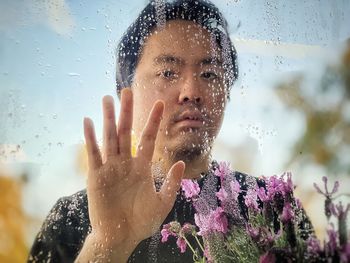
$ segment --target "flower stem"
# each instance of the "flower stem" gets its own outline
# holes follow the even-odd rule
[[[200,241],[197,236],[198,235],[194,235],[195,238],[197,242],[203,253],[204,253],[204,249]]]
[[[193,254],[197,259],[198,257],[197,253],[191,245],[190,243],[185,236],[183,237],[186,243],[191,250]]]

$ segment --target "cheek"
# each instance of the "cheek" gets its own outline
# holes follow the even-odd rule
[[[227,101],[225,92],[221,92],[217,93],[213,92],[214,93],[210,93],[206,99],[205,111],[206,111],[209,117],[211,124],[212,125],[219,126],[221,123],[223,119],[225,109]]]
[[[152,100],[154,102],[157,100],[166,100],[174,95],[173,92],[176,88],[176,83],[167,81],[161,78],[156,76],[157,75],[153,71],[149,72],[148,71],[143,74],[144,75],[139,76],[137,83],[135,80],[135,86],[137,87],[137,91],[135,88],[135,93],[138,92],[140,96],[144,97],[148,100]]]
[[[153,104],[150,97],[147,93],[141,93],[137,91],[134,91],[133,106],[133,128],[135,132],[136,136],[140,136],[144,127],[146,123],[150,112],[152,108]]]
[[[207,89],[211,91],[206,95],[207,106],[208,104],[209,108],[216,112],[222,112],[224,109],[227,102],[227,89],[223,87],[225,86],[219,85],[215,86],[217,87],[213,87],[209,86]]]

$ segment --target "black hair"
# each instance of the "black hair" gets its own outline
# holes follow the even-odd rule
[[[214,37],[221,50],[225,72],[225,79],[229,91],[234,82],[238,76],[237,54],[229,36],[227,22],[216,6],[208,0],[151,0],[139,15],[136,20],[132,23],[122,37],[118,45],[116,55],[117,59],[116,68],[116,86],[118,97],[123,88],[127,87],[131,87],[134,75],[144,44],[149,36],[157,27],[161,27],[165,25],[166,21],[175,20],[182,20],[193,21],[209,31]]]

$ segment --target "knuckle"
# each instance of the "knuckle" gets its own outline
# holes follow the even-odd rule
[[[147,132],[145,134],[144,132],[143,138],[145,142],[154,141],[155,139],[155,135],[153,133]]]
[[[124,125],[120,125],[119,128],[119,134],[128,135],[126,134],[130,133],[130,130],[128,126]]]

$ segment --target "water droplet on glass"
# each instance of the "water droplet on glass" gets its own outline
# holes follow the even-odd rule
[[[75,72],[71,72],[67,74],[71,77],[76,77],[80,76],[80,74]]]

